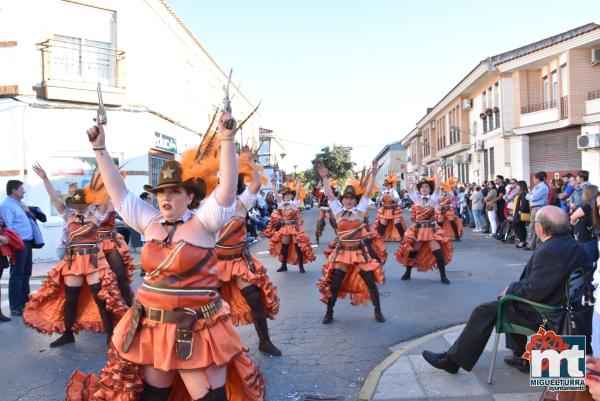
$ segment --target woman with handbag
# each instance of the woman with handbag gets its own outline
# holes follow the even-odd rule
[[[519,194],[514,198],[513,217],[513,229],[518,238],[519,242],[515,246],[518,248],[524,248],[526,245],[526,234],[527,236],[526,226],[530,221],[530,209],[529,202],[526,198],[526,194],[528,193],[528,187],[525,181],[522,180],[517,183],[519,190]]]
[[[570,220],[573,227],[575,239],[579,242],[585,252],[590,265],[597,261],[598,257],[598,251],[597,234],[594,232],[592,206],[599,188],[593,185],[589,185],[583,190],[582,197],[582,204],[570,215]]]

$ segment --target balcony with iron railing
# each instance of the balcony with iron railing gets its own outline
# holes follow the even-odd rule
[[[526,105],[521,107],[520,123],[520,127],[524,127],[551,122],[559,120],[559,110],[557,106],[557,102],[554,98],[544,102]],[[566,109],[566,95],[565,98],[565,111]],[[561,107],[562,105],[562,97],[561,99]]]
[[[38,44],[42,58],[42,80],[44,84],[44,96],[48,98],[78,101],[96,101],[96,86],[99,81],[103,86],[103,91],[108,92],[108,102],[110,103],[111,93],[118,94],[124,94],[124,61],[125,55],[124,51],[114,49],[104,46],[72,41],[65,41],[50,39]]]
[[[588,94],[587,99],[589,99],[585,102],[586,108],[586,115],[600,114],[600,89],[596,89],[598,90],[589,91]]]

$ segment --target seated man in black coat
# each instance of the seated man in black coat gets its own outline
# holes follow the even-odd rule
[[[560,208],[553,206],[545,206],[535,215],[535,231],[542,244],[536,248],[519,279],[508,286],[501,295],[512,294],[536,302],[552,305],[561,305],[567,280],[572,272],[586,263],[584,254],[579,245],[570,234],[571,230],[568,217]],[[479,305],[473,311],[464,329],[459,337],[446,353],[436,353],[425,350],[422,354],[425,360],[435,367],[451,373],[457,373],[460,367],[470,372],[482,353],[495,325],[497,317],[497,300]],[[542,323],[540,316],[527,305],[516,303],[508,303],[505,308],[507,319],[512,322],[536,330]],[[527,360],[521,358],[527,341],[526,336],[515,334],[506,334],[507,347],[515,352],[504,359],[507,364],[520,370],[528,372]]]

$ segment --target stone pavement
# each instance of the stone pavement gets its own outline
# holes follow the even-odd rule
[[[469,372],[461,369],[456,375],[446,373],[431,366],[420,355],[424,348],[438,353],[447,350],[460,333],[464,325],[460,325],[399,344],[391,348],[393,353],[374,369],[365,382],[358,398],[359,401],[501,401],[538,401],[541,393],[541,388],[529,387],[528,375],[509,367],[503,362],[503,358],[511,353],[504,346],[504,337],[501,338],[495,367],[493,384],[488,385],[487,380],[495,333],[491,337],[483,354],[473,370]]]

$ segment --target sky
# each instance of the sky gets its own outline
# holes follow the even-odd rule
[[[370,162],[387,144],[402,139],[426,113],[427,107],[432,107],[483,59],[592,22],[600,23],[600,0],[555,1],[513,0],[492,2],[427,0],[412,1],[372,0],[252,0],[222,0],[218,1],[168,0],[169,4],[224,69],[234,68],[234,80],[254,103],[261,99],[261,126],[274,130],[287,148],[287,155],[280,165],[289,171],[297,164],[298,171],[310,167],[310,162],[323,146],[335,144],[351,146],[353,159],[359,167]]]

